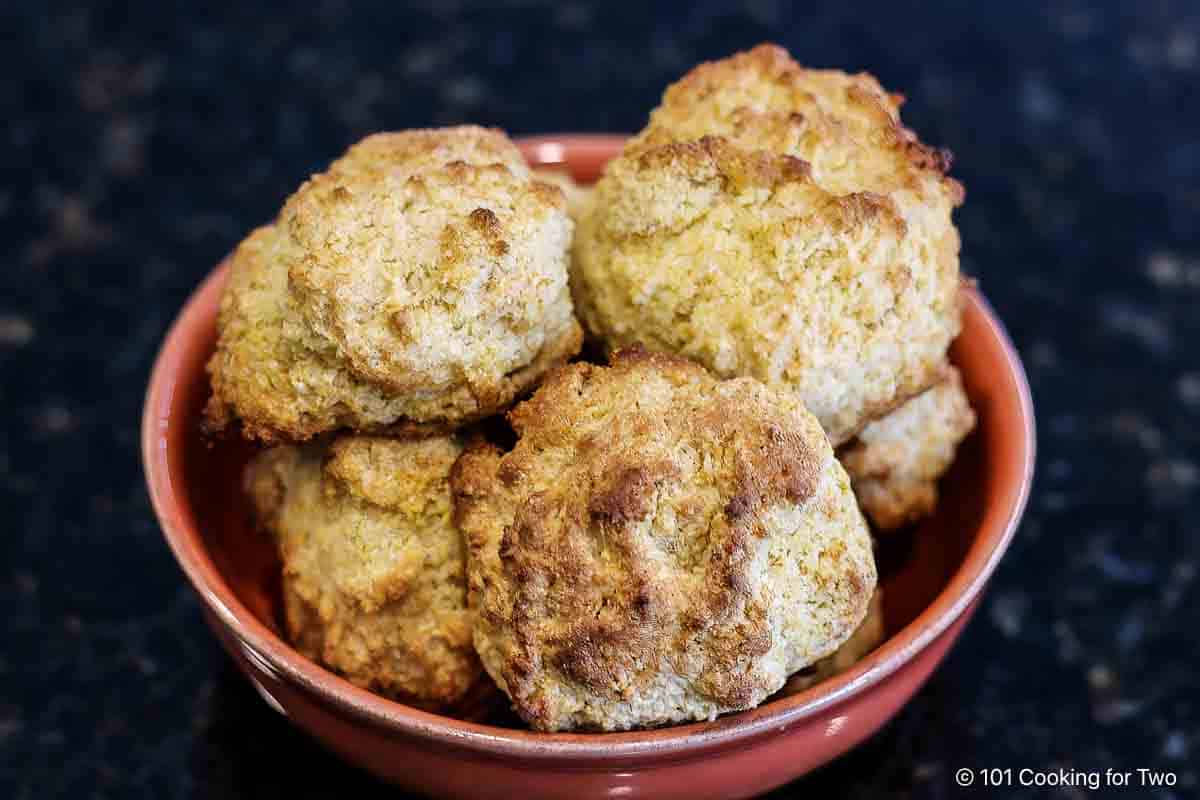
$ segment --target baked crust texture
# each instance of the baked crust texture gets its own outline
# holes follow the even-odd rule
[[[871,599],[866,617],[848,640],[834,653],[789,678],[782,691],[783,695],[795,694],[848,670],[855,665],[882,643],[886,637],[885,619],[883,609],[883,589],[878,587]]]
[[[959,238],[950,214],[963,198],[962,186],[947,176],[950,154],[924,145],[899,120],[900,96],[885,92],[871,75],[801,68],[782,48],[764,44],[748,52],[698,66],[667,90],[646,126],[606,168],[580,218],[574,248],[572,283],[577,308],[588,329],[611,349],[636,343],[694,358],[723,377],[747,375],[797,392],[837,446],[852,437],[863,425],[932,385],[949,343],[959,331]]]
[[[310,179],[288,200],[275,224],[255,231],[235,252],[218,319],[219,342],[209,366],[214,394],[206,412],[208,428],[217,431],[240,419],[245,435],[265,441],[300,440],[345,426],[363,432],[422,434],[451,429],[505,409],[551,367],[577,353],[583,339],[568,289],[567,262],[573,227],[561,189],[533,178],[515,146],[499,131],[465,127],[372,135],[354,146],[325,172]]]
[[[554,371],[534,395],[509,413],[519,441],[509,453],[478,440],[460,457],[452,477],[457,523],[467,539],[470,600],[479,613],[474,642],[485,667],[524,719],[537,730],[626,729],[700,719],[756,705],[782,686],[788,675],[834,652],[863,620],[876,578],[869,533],[827,439],[795,395],[775,392],[754,379],[719,380],[698,365],[680,357],[634,349],[615,353],[610,367],[576,363]]]
[[[467,607],[464,542],[453,524],[449,474],[463,447],[450,436],[410,441],[364,436],[341,436],[330,442],[277,446],[261,453],[247,465],[244,484],[261,524],[275,539],[283,566],[284,619],[288,635],[301,653],[341,674],[359,686],[424,708],[443,709],[460,701],[483,674],[472,644],[473,613]]]

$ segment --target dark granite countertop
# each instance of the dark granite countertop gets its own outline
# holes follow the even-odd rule
[[[637,129],[664,86],[694,62],[770,39],[786,44],[804,63],[870,70],[909,98],[905,118],[928,141],[951,148],[969,199],[958,214],[966,272],[975,275],[1007,324],[1029,370],[1039,418],[1040,468],[1029,512],[980,612],[946,663],[905,711],[869,743],[778,796],[957,797],[956,767],[1172,769],[1178,783],[1159,797],[1200,795],[1200,529],[1200,241],[1200,7],[1191,3],[1000,2],[926,5],[754,2],[738,8],[704,1],[680,10],[529,1],[479,10],[466,3],[389,4],[307,3],[303,12],[202,11],[200,3],[5,4],[0,16],[5,33],[0,210],[5,271],[0,278],[0,506],[4,527],[0,540],[0,796],[11,798],[318,797],[337,789],[370,798],[388,791],[318,748],[259,700],[221,655],[152,518],[138,460],[138,421],[149,367],[164,330],[190,290],[251,226],[268,218],[299,181],[370,130],[472,121],[528,132]],[[1083,797],[1079,788],[997,790],[996,796]]]

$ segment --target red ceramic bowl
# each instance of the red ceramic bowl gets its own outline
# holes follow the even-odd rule
[[[854,747],[890,719],[924,682],[960,634],[1018,525],[1030,486],[1034,460],[1034,421],[1029,391],[1017,355],[984,298],[968,289],[963,332],[951,351],[980,420],[944,481],[937,514],[914,530],[887,540],[880,553],[888,640],[849,671],[812,688],[715,721],[641,732],[609,734],[537,734],[507,723],[483,724],[420,711],[366,692],[299,655],[281,636],[277,618],[277,564],[270,543],[252,529],[240,486],[240,470],[253,448],[239,441],[207,442],[197,425],[209,388],[204,366],[214,347],[216,310],[228,269],[222,264],[195,291],[168,334],[152,373],[143,418],[143,457],[152,503],[171,549],[206,606],[208,621],[223,645],[270,705],[348,760],[400,785],[440,796],[511,797],[732,797],[756,794],[797,777]],[[526,139],[521,145],[532,163],[564,165],[579,181],[592,181],[621,146],[621,136],[565,135]]]

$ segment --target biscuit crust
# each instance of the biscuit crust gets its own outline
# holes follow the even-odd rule
[[[353,147],[326,172],[311,178],[287,201],[277,223],[254,232],[236,251],[218,319],[219,344],[209,366],[214,392],[205,415],[209,430],[220,430],[240,419],[245,435],[268,442],[302,440],[343,426],[366,432],[425,434],[454,428],[504,409],[554,365],[576,354],[583,340],[567,286],[567,258],[572,226],[561,190],[533,178],[514,145],[500,132],[468,127],[372,135]]]
[[[275,539],[283,565],[284,619],[289,636],[301,652],[367,689],[429,709],[445,708],[463,698],[483,673],[472,645],[473,614],[467,607],[464,544],[452,521],[449,473],[463,447],[450,436],[413,441],[346,435],[330,442],[274,447],[258,455],[246,468],[245,485],[261,524]]]
[[[723,60],[700,65],[669,88],[645,128],[606,169],[580,219],[574,249],[572,282],[576,305],[588,329],[611,348],[637,343],[694,358],[724,377],[746,375],[798,392],[836,446],[849,439],[867,422],[931,386],[949,343],[959,331],[959,238],[950,213],[963,199],[962,185],[946,176],[950,154],[924,146],[899,120],[900,96],[886,93],[870,75],[803,69],[778,47],[765,45]]]
[[[840,648],[831,655],[789,678],[782,691],[784,695],[797,693],[848,670],[856,664],[883,642],[886,634],[883,606],[883,588],[877,587],[871,599],[866,617],[853,634]]]
[[[509,413],[519,441],[509,453],[478,440],[457,462],[452,478],[457,523],[467,539],[470,601],[479,614],[474,642],[487,671],[535,730],[624,729],[700,719],[755,705],[780,688],[788,675],[834,652],[863,620],[876,578],[869,533],[826,438],[795,395],[778,393],[752,379],[718,380],[693,361],[637,349],[616,353],[610,367],[574,363],[553,372],[532,398]]]
[[[938,498],[937,481],[953,462],[957,447],[976,425],[976,418],[962,385],[961,376],[956,368],[946,365],[939,383],[890,414],[866,426],[856,439],[838,454],[850,477],[861,508],[878,530],[889,531],[916,521],[934,512]]]

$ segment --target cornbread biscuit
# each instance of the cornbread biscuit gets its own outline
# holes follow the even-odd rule
[[[561,190],[534,179],[516,147],[500,132],[469,127],[373,135],[354,146],[326,172],[309,179],[287,202],[277,222],[252,234],[236,251],[218,319],[219,342],[209,366],[214,392],[206,414],[209,429],[221,429],[240,418],[245,434],[265,441],[300,440],[341,427],[370,432],[422,432],[451,428],[502,410],[552,366],[577,353],[583,335],[574,315],[566,277],[572,225]]]
[[[976,419],[964,390],[958,370],[947,365],[941,382],[885,417],[869,424],[840,454],[840,460],[850,476],[861,508],[878,530],[892,530],[931,514],[937,503],[937,481],[953,462],[957,447],[974,427]]]
[[[605,170],[581,219],[575,239],[572,282],[576,306],[587,327],[610,348],[636,343],[694,358],[724,377],[747,375],[797,392],[837,446],[852,437],[863,425],[932,385],[949,343],[959,331],[959,240],[950,212],[964,199],[961,185],[946,176],[950,154],[924,146],[899,120],[900,96],[886,93],[871,75],[803,69],[778,47],[765,45],[723,60],[699,65],[667,90],[646,127]]]
[[[289,636],[304,655],[331,668],[359,686],[424,708],[441,708],[458,702],[483,674],[472,644],[473,613],[467,607],[464,543],[452,523],[449,473],[463,447],[452,437],[408,441],[361,436],[343,436],[330,443],[279,446],[260,453],[247,467],[244,483],[262,525],[274,536],[283,565],[284,619]]]
[[[882,589],[877,587],[871,599],[866,617],[848,640],[834,653],[790,677],[781,692],[785,695],[797,693],[848,670],[882,643],[885,637],[885,628],[882,601]]]
[[[781,687],[788,675],[834,652],[862,622],[876,579],[870,536],[843,472],[817,422],[794,394],[776,392],[750,378],[721,381],[684,358],[634,349],[616,353],[609,368],[579,362],[553,372],[533,396],[509,413],[519,440],[509,453],[477,441],[460,457],[452,477],[457,523],[467,539],[470,604],[479,612],[474,641],[485,667],[525,720],[537,730],[626,729],[699,719],[754,706]]]

